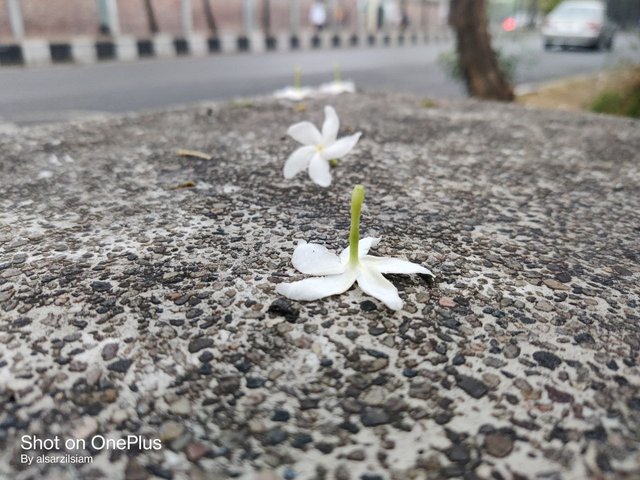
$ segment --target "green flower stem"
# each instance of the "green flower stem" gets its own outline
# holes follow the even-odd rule
[[[334,64],[334,82],[341,82],[342,80],[342,74],[340,66],[338,63]]]
[[[349,261],[350,265],[355,266],[359,260],[358,250],[359,242],[359,229],[362,205],[365,197],[365,188],[361,185],[356,185],[353,190],[352,194],[351,215],[350,240],[350,256]]]
[[[295,66],[293,84],[294,88],[299,89],[301,88],[302,84],[302,70],[300,66],[296,67]]]

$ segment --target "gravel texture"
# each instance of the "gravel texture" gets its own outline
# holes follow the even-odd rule
[[[22,130],[0,136],[0,478],[17,479],[288,479],[387,480],[458,478],[505,479],[631,479],[640,477],[640,188],[640,122],[585,114],[555,113],[473,101],[430,104],[417,97],[386,94],[359,94],[307,102],[303,106],[263,99]],[[289,262],[298,239],[322,243],[337,251],[347,246],[350,191],[357,182],[368,188],[362,234],[383,236],[376,254],[403,257],[431,268],[437,277],[390,275],[406,305],[396,313],[354,288],[343,295],[309,303],[292,302],[275,294],[276,283],[301,278]],[[311,184],[305,173],[288,182],[282,176],[283,162],[296,145],[283,134],[292,122],[309,119],[318,124],[325,104],[333,103],[342,119],[341,134],[363,131],[359,147],[334,170],[334,184],[326,190]],[[57,452],[92,455],[92,464],[22,464],[21,436],[63,439],[138,436],[162,440],[162,448],[100,449]],[[211,153],[211,160],[175,156],[178,147]]]

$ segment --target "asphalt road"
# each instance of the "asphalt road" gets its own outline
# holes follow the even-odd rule
[[[433,98],[463,96],[464,92],[461,86],[446,76],[437,61],[438,55],[453,48],[452,44],[442,42],[428,45],[258,54],[242,54],[187,58],[143,60],[131,63],[106,63],[83,66],[57,66],[42,68],[0,68],[0,122],[27,124],[63,120],[93,113],[139,111],[207,100],[232,98],[267,93],[291,83],[294,67],[301,66],[305,84],[314,85],[331,80],[334,63],[341,64],[345,78],[353,79],[362,89],[378,89],[413,92]],[[572,75],[589,73],[612,67],[624,61],[640,61],[640,39],[636,36],[619,36],[614,52],[597,52],[581,50],[543,52],[538,36],[529,35],[520,37],[505,37],[496,41],[508,53],[517,57],[516,85],[533,84]]]

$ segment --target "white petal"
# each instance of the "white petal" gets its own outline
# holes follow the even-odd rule
[[[340,274],[345,271],[345,267],[341,262],[339,256],[330,251],[322,245],[309,243],[303,241],[295,248],[292,258],[292,263],[295,268],[302,273],[310,275],[331,275]]]
[[[433,273],[429,270],[421,265],[400,259],[387,257],[378,257],[367,255],[361,258],[361,262],[370,268],[377,271],[382,274],[388,273],[393,274],[412,274],[414,273],[425,274],[433,276]]]
[[[380,238],[366,237],[359,240],[358,249],[358,254],[359,258],[367,255],[368,251],[378,245]],[[347,246],[340,254],[340,259],[345,263],[349,260],[350,250]]]
[[[290,155],[285,164],[283,171],[285,178],[289,179],[293,177],[301,171],[305,170],[308,166],[316,151],[315,146],[304,146],[297,149]]]
[[[317,184],[323,187],[327,187],[331,184],[332,176],[331,177],[329,162],[319,155],[315,155],[312,159],[309,165],[309,178]]]
[[[358,284],[363,291],[381,301],[389,308],[393,310],[398,310],[402,308],[403,303],[398,294],[396,287],[379,273],[363,265],[361,265],[357,279]]]
[[[291,283],[281,283],[276,286],[276,291],[282,295],[294,300],[305,301],[310,301],[333,295],[340,294],[349,289],[355,281],[357,272],[353,269],[349,269],[344,273],[337,275],[310,278]]]
[[[325,120],[322,128],[323,144],[326,145],[330,145],[336,142],[337,136],[339,129],[340,122],[336,112],[334,108],[330,106],[325,106]]]
[[[287,134],[295,140],[304,145],[318,145],[322,144],[322,136],[316,127],[311,122],[301,122],[293,125],[288,129]]]
[[[359,132],[351,136],[343,137],[332,144],[325,147],[322,153],[323,157],[329,160],[332,159],[339,159],[343,157],[349,153],[355,146],[360,138],[361,133]]]

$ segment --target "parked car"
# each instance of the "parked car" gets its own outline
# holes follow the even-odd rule
[[[612,49],[615,35],[615,25],[608,19],[605,6],[602,2],[590,0],[571,0],[560,3],[547,17],[543,25],[542,32],[545,50],[554,46],[565,47],[590,47],[596,49]]]

